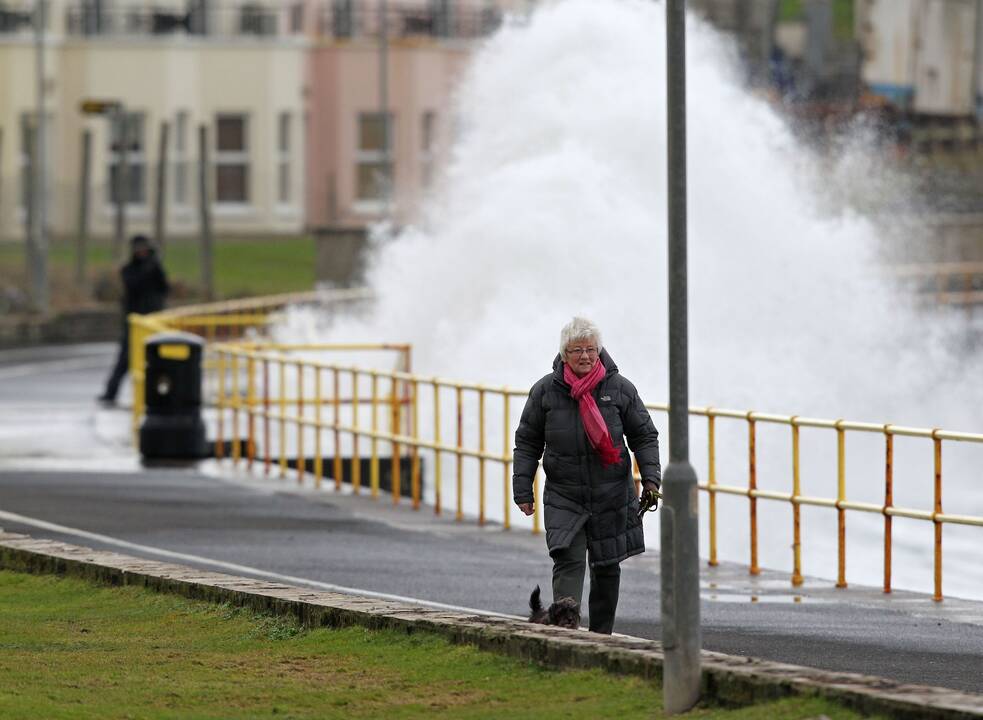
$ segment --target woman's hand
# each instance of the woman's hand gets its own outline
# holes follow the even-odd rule
[[[523,515],[529,516],[533,514],[535,507],[534,503],[521,503],[517,505],[520,510],[525,514]]]
[[[658,494],[660,493],[660,486],[656,483],[650,480],[643,480],[641,484],[643,492],[649,491]]]
[[[660,485],[650,480],[642,480],[642,492],[640,498],[639,519],[645,513],[649,511],[653,511],[658,508],[661,497]]]

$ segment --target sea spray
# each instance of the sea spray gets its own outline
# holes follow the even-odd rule
[[[526,388],[550,369],[561,326],[574,314],[587,315],[602,327],[606,347],[648,402],[667,398],[665,84],[664,6],[640,0],[568,0],[544,4],[522,26],[506,26],[477,52],[455,98],[460,136],[417,222],[393,234],[380,233],[366,279],[378,297],[368,317],[336,317],[328,324],[305,312],[294,313],[278,331],[280,339],[412,342],[414,369],[424,374]],[[883,242],[873,221],[830,200],[825,184],[880,171],[863,163],[843,163],[832,173],[802,146],[772,105],[744,88],[731,42],[691,16],[688,31],[690,396],[694,404],[812,416],[973,430],[982,428],[979,359],[962,356],[952,338],[957,322],[941,313],[920,313],[886,281],[876,255]],[[884,500],[884,437],[846,435],[846,497],[876,504]],[[933,479],[931,440],[897,439],[895,504],[931,511]],[[895,520],[894,585],[931,590],[932,526],[927,522]],[[956,513],[983,515],[983,495],[975,491],[983,464],[983,446],[953,448],[947,443],[944,507]],[[848,580],[877,585],[881,578],[881,515],[847,514]],[[802,429],[803,494],[831,498],[837,497],[836,432]],[[973,557],[980,529],[946,527],[946,592],[983,598],[983,571]],[[759,487],[788,493],[792,486],[790,428],[756,423]],[[804,508],[803,569],[807,574],[836,577],[836,510]],[[760,564],[790,570],[792,537],[790,504],[760,500]],[[746,487],[748,429],[746,421],[717,420],[717,481]],[[747,498],[720,498],[720,559],[748,561]],[[486,462],[487,517],[501,520],[507,502],[500,464]],[[706,421],[693,417],[692,453],[701,481],[707,481]],[[466,461],[463,504],[468,514],[477,514],[477,460]],[[454,396],[441,397],[442,443],[455,444]],[[465,443],[477,447],[476,396],[466,393]],[[493,407],[487,423],[487,447],[499,454],[506,443]],[[455,502],[452,455],[442,457],[444,508]],[[420,426],[429,437],[433,402],[423,390]],[[427,501],[434,502],[433,457],[427,452]],[[657,545],[657,517],[647,521],[650,547]],[[701,553],[707,554],[705,493]],[[665,415],[654,414],[659,429],[666,430]],[[512,523],[529,527],[513,508]],[[522,400],[513,400],[513,426]]]

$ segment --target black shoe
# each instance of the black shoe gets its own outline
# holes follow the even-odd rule
[[[109,396],[104,394],[97,397],[96,399],[99,403],[105,407],[116,407],[116,401],[115,397]]]

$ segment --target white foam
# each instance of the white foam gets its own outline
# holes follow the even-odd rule
[[[649,402],[667,398],[665,90],[664,6],[639,0],[568,0],[543,4],[527,25],[506,27],[477,54],[456,98],[461,134],[440,183],[421,209],[419,222],[393,237],[381,233],[368,279],[379,297],[373,315],[318,324],[318,319],[299,311],[281,328],[281,337],[412,342],[415,369],[426,374],[527,387],[550,369],[560,326],[574,314],[586,314],[600,325],[611,354]],[[968,430],[981,429],[980,360],[959,353],[958,319],[917,312],[885,283],[876,261],[880,238],[874,224],[844,203],[869,176],[886,172],[855,152],[834,167],[818,164],[768,103],[744,90],[730,42],[691,17],[688,38],[689,228],[691,401],[701,405]],[[931,588],[931,525],[895,520],[895,584],[925,591]],[[928,510],[932,507],[931,442],[898,440],[896,503]],[[946,447],[946,506],[952,512],[983,515],[983,494],[975,491],[983,446],[951,452]],[[850,436],[848,443],[848,498],[878,502],[883,496],[883,440]],[[983,598],[983,571],[972,557],[980,530],[946,530],[946,592]],[[849,579],[868,584],[879,582],[881,517],[849,514]],[[803,481],[806,494],[836,497],[835,436],[829,431],[803,431]],[[805,571],[830,577],[836,572],[834,510],[805,510]],[[761,427],[759,486],[791,489],[789,429]],[[762,502],[762,565],[790,567],[791,523],[789,507]],[[718,481],[746,484],[746,428],[719,421]],[[721,499],[721,554],[724,559],[747,560],[747,500]],[[700,478],[706,478],[703,420],[693,419],[692,453]],[[489,515],[502,516],[500,469],[489,470]],[[467,507],[475,507],[473,471],[468,470]],[[490,448],[502,445],[497,421],[491,424]]]

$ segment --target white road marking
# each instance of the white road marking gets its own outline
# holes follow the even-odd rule
[[[103,356],[98,358],[80,358],[57,361],[46,361],[23,364],[0,368],[0,380],[4,380],[47,373],[64,372],[76,370],[83,370],[104,367],[109,369],[113,359]]]
[[[66,535],[70,535],[130,550],[151,554],[170,559],[202,564],[241,574],[248,574],[286,583],[305,585],[332,592],[365,596],[379,599],[410,603],[437,609],[480,615],[518,619],[526,619],[519,616],[503,614],[484,610],[441,603],[409,597],[331,584],[309,579],[272,572],[252,567],[194,555],[138,544],[112,537],[0,510],[0,519]]]

